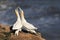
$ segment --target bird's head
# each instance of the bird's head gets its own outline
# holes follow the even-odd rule
[[[19,14],[17,7],[15,10],[16,16],[18,16],[18,12]]]
[[[22,9],[19,7],[18,8],[20,12],[21,13],[19,14],[24,13]]]
[[[24,17],[24,13],[22,9],[19,7],[18,7],[21,17]]]

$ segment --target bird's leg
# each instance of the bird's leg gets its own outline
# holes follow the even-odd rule
[[[15,33],[16,36],[18,36],[18,31],[19,33],[18,29]]]
[[[16,36],[18,36],[19,30],[16,30],[15,33]]]
[[[17,35],[17,37],[20,30],[21,32],[21,29],[19,29],[15,31],[15,35]]]
[[[18,30],[21,31],[21,29]]]

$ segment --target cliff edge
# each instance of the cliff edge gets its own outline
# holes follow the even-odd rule
[[[11,30],[10,31],[10,26],[8,25],[0,24],[0,40],[46,40],[40,36],[42,35],[35,35],[30,33],[20,32],[19,31],[19,35],[17,36],[13,34],[15,33],[10,32]]]

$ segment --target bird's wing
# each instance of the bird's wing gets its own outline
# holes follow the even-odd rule
[[[14,30],[15,29],[19,29],[23,26],[22,25],[20,21],[16,21],[16,23],[14,24],[12,29]]]
[[[24,25],[23,26],[28,29],[33,29],[31,30],[36,29],[38,28],[34,27],[35,26],[27,22],[26,22],[22,24]]]

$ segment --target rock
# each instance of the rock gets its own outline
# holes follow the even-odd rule
[[[41,37],[41,36],[28,33],[20,32],[18,36],[11,34],[11,36],[9,40],[46,40]]]
[[[0,24],[0,32],[9,32],[10,30],[10,29],[9,25]]]
[[[21,32],[23,31],[19,32],[19,35],[18,36],[14,35],[15,34],[10,32],[10,27],[11,26],[7,25],[0,24],[0,40],[46,40],[40,36],[42,35],[36,35],[31,33]]]

